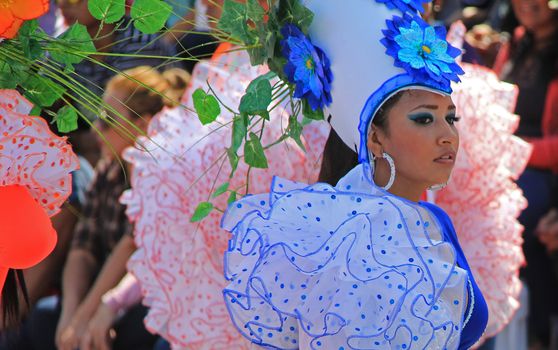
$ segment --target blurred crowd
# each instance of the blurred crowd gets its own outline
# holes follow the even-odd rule
[[[3,328],[0,349],[165,349],[170,345],[144,328],[143,319],[146,313],[139,289],[124,294],[119,292],[130,282],[126,272],[126,263],[134,251],[133,229],[118,198],[128,187],[128,165],[120,158],[124,149],[134,145],[134,137],[146,131],[150,119],[165,106],[176,105],[187,86],[197,58],[209,58],[217,48],[215,25],[221,11],[222,0],[168,0],[175,10],[164,33],[143,34],[128,23],[103,25],[89,14],[86,0],[59,0],[53,2],[50,13],[40,20],[46,32],[61,33],[68,24],[78,22],[86,26],[99,53],[95,58],[106,65],[93,64],[90,60],[76,65],[76,77],[103,99],[109,107],[100,118],[90,111],[83,111],[90,119],[80,121],[79,129],[67,135],[80,159],[81,168],[73,175],[73,193],[67,204],[52,221],[60,239],[55,251],[39,265],[25,272],[31,307],[22,316],[23,325],[16,329]],[[516,113],[521,116],[517,134],[535,146],[528,167],[517,183],[530,203],[519,219],[524,226],[524,253],[527,261],[521,273],[529,296],[524,307],[528,316],[527,336],[529,349],[558,349],[558,104],[558,2],[545,0],[435,0],[429,16],[430,20],[448,26],[461,20],[467,28],[463,60],[493,69],[502,80],[518,86]],[[123,71],[143,85],[121,76],[117,71]],[[486,349],[494,348],[494,338],[484,345]],[[111,55],[141,53],[142,57]]]

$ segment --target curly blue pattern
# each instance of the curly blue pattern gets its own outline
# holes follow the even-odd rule
[[[284,71],[289,81],[295,84],[295,88],[294,97],[307,100],[313,111],[315,111],[331,104],[332,100],[331,93],[331,84],[333,80],[329,59],[319,47],[314,46],[311,42],[298,27],[292,24],[287,24],[280,30],[283,37],[280,43],[282,48],[282,54],[288,60],[284,67]]]
[[[227,307],[233,321],[241,333],[254,343],[279,349],[374,349],[379,348],[454,349],[458,348],[466,299],[467,272],[456,265],[455,252],[451,244],[443,242],[439,224],[425,207],[388,194],[375,187],[369,178],[370,170],[366,163],[354,168],[335,188],[324,184],[307,186],[275,178],[271,194],[252,196],[231,204],[223,221],[222,226],[233,233],[225,259],[225,274],[230,283],[224,292]]]
[[[387,20],[387,29],[383,31],[385,36],[381,41],[386,48],[386,53],[395,59],[395,66],[403,68],[408,74],[417,76],[419,80],[433,80],[449,88],[452,81],[457,82],[461,81],[458,76],[464,74],[460,66],[456,63],[455,58],[459,56],[462,51],[450,45],[445,39],[446,33],[444,26],[432,27],[419,17],[405,14],[401,17],[395,15],[392,20]]]
[[[423,5],[431,2],[433,0],[375,0],[379,3],[385,4],[388,8],[393,9],[397,9],[404,13],[410,12],[408,13],[424,12],[424,8]]]

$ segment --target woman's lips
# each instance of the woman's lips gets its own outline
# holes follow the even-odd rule
[[[433,160],[435,161],[434,162],[442,164],[455,164],[456,154],[455,152],[448,152]]]

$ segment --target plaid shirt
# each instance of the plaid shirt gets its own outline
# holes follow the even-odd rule
[[[129,221],[125,213],[125,206],[119,202],[119,197],[129,186],[126,180],[124,171],[121,166],[116,160],[102,159],[96,167],[95,176],[86,195],[87,200],[82,213],[83,215],[78,222],[74,236],[72,247],[87,250],[94,256],[98,263],[102,265],[115,246],[124,235],[133,235],[133,226]]]

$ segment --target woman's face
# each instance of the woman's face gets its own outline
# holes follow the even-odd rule
[[[76,22],[88,27],[94,26],[100,24],[90,13],[87,6],[88,0],[57,0],[56,2],[61,11],[65,21],[67,25],[71,25]]]
[[[512,0],[512,5],[517,18],[521,24],[531,31],[535,31],[541,28],[549,25],[553,25],[554,17],[553,10],[549,8],[548,0]]]
[[[105,111],[112,121],[110,124],[99,118],[94,124],[106,139],[104,140],[98,136],[98,141],[100,145],[103,156],[113,157],[115,152],[120,157],[123,151],[128,147],[133,145],[134,141],[132,137],[135,137],[138,133],[128,121],[132,122],[136,127],[145,132],[148,118],[131,117],[132,113],[121,101],[126,101],[128,96],[120,91],[113,91],[107,90],[103,99],[105,103],[112,107],[117,113],[110,111]],[[115,121],[119,123],[121,127],[113,125]],[[127,118],[124,121],[122,117]],[[128,130],[127,132],[122,129]]]
[[[402,190],[408,190],[412,189],[416,192],[421,193],[430,186],[446,183],[449,179],[454,166],[459,145],[459,135],[454,123],[458,120],[455,113],[456,109],[450,97],[423,90],[411,90],[403,93],[399,100],[387,112],[387,125],[382,129],[375,127],[376,143],[370,138],[368,145],[376,157],[380,156],[382,152],[388,153],[394,160],[396,171],[395,181],[392,188]],[[389,169],[386,162],[382,160],[376,160],[377,164],[381,167]]]

